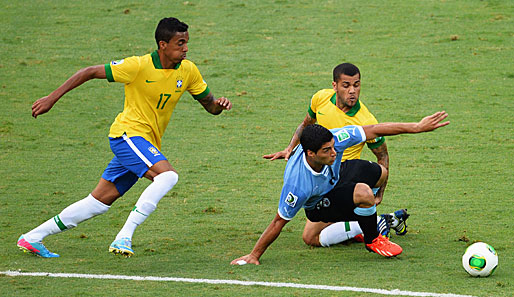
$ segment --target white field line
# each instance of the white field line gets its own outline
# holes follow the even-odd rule
[[[37,272],[2,271],[0,274],[14,277],[19,276],[36,276],[43,277],[66,278],[104,279],[121,280],[150,281],[175,282],[214,284],[253,286],[278,287],[336,291],[346,291],[372,293],[387,295],[402,296],[419,296],[442,297],[473,297],[469,295],[445,294],[426,292],[420,292],[404,291],[396,289],[392,290],[338,286],[316,285],[289,283],[250,281],[227,280],[215,279],[201,279],[185,278],[167,277],[145,276],[112,275],[92,274],[60,273]]]

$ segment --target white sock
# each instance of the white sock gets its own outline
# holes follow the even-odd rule
[[[80,223],[97,215],[105,213],[110,207],[95,199],[90,193],[87,197],[72,204],[67,207],[60,213],[24,235],[25,240],[29,242],[41,242],[46,236],[58,233],[75,227]]]
[[[136,228],[145,221],[148,216],[155,210],[158,203],[165,194],[172,189],[174,185],[178,182],[178,174],[172,171],[166,171],[154,177],[154,181],[146,188],[138,200],[135,206],[129,215],[125,224],[116,237],[116,239],[127,238],[131,239]]]
[[[337,244],[354,237],[357,235],[363,233],[357,221],[351,221],[349,222],[338,222],[330,225],[325,228],[320,232],[319,239],[320,242],[323,247],[327,247],[331,245]]]

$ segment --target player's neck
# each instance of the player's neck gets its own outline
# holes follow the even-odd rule
[[[351,110],[352,107],[349,106],[343,103],[341,100],[337,99],[336,101],[336,105],[339,109],[345,113],[346,113]]]
[[[318,172],[318,173],[321,172],[324,166],[324,165],[320,163],[315,161],[315,160],[311,158],[307,155],[306,156],[306,160],[309,165],[313,171]]]
[[[160,58],[161,65],[163,69],[175,69],[177,63],[173,63],[171,60],[167,59],[165,55],[160,51],[157,51],[159,55],[159,60]]]

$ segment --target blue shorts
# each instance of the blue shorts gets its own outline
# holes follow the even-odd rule
[[[124,136],[110,139],[110,147],[115,156],[110,162],[102,175],[104,179],[114,183],[121,196],[130,189],[148,170],[152,166],[156,163],[162,160],[167,160],[165,156],[153,145],[141,136],[130,137]]]

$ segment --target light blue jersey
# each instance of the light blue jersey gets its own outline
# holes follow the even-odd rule
[[[291,220],[302,207],[306,209],[312,209],[322,198],[327,193],[334,188],[339,179],[339,172],[344,149],[366,141],[366,137],[364,131],[361,126],[347,126],[342,128],[331,129],[335,142],[334,147],[337,154],[335,162],[331,166],[325,165],[321,172],[315,172],[306,161],[305,154],[301,145],[298,146],[295,153],[289,159],[286,166],[284,176],[284,182],[279,203],[278,213],[280,217],[286,220]]]

